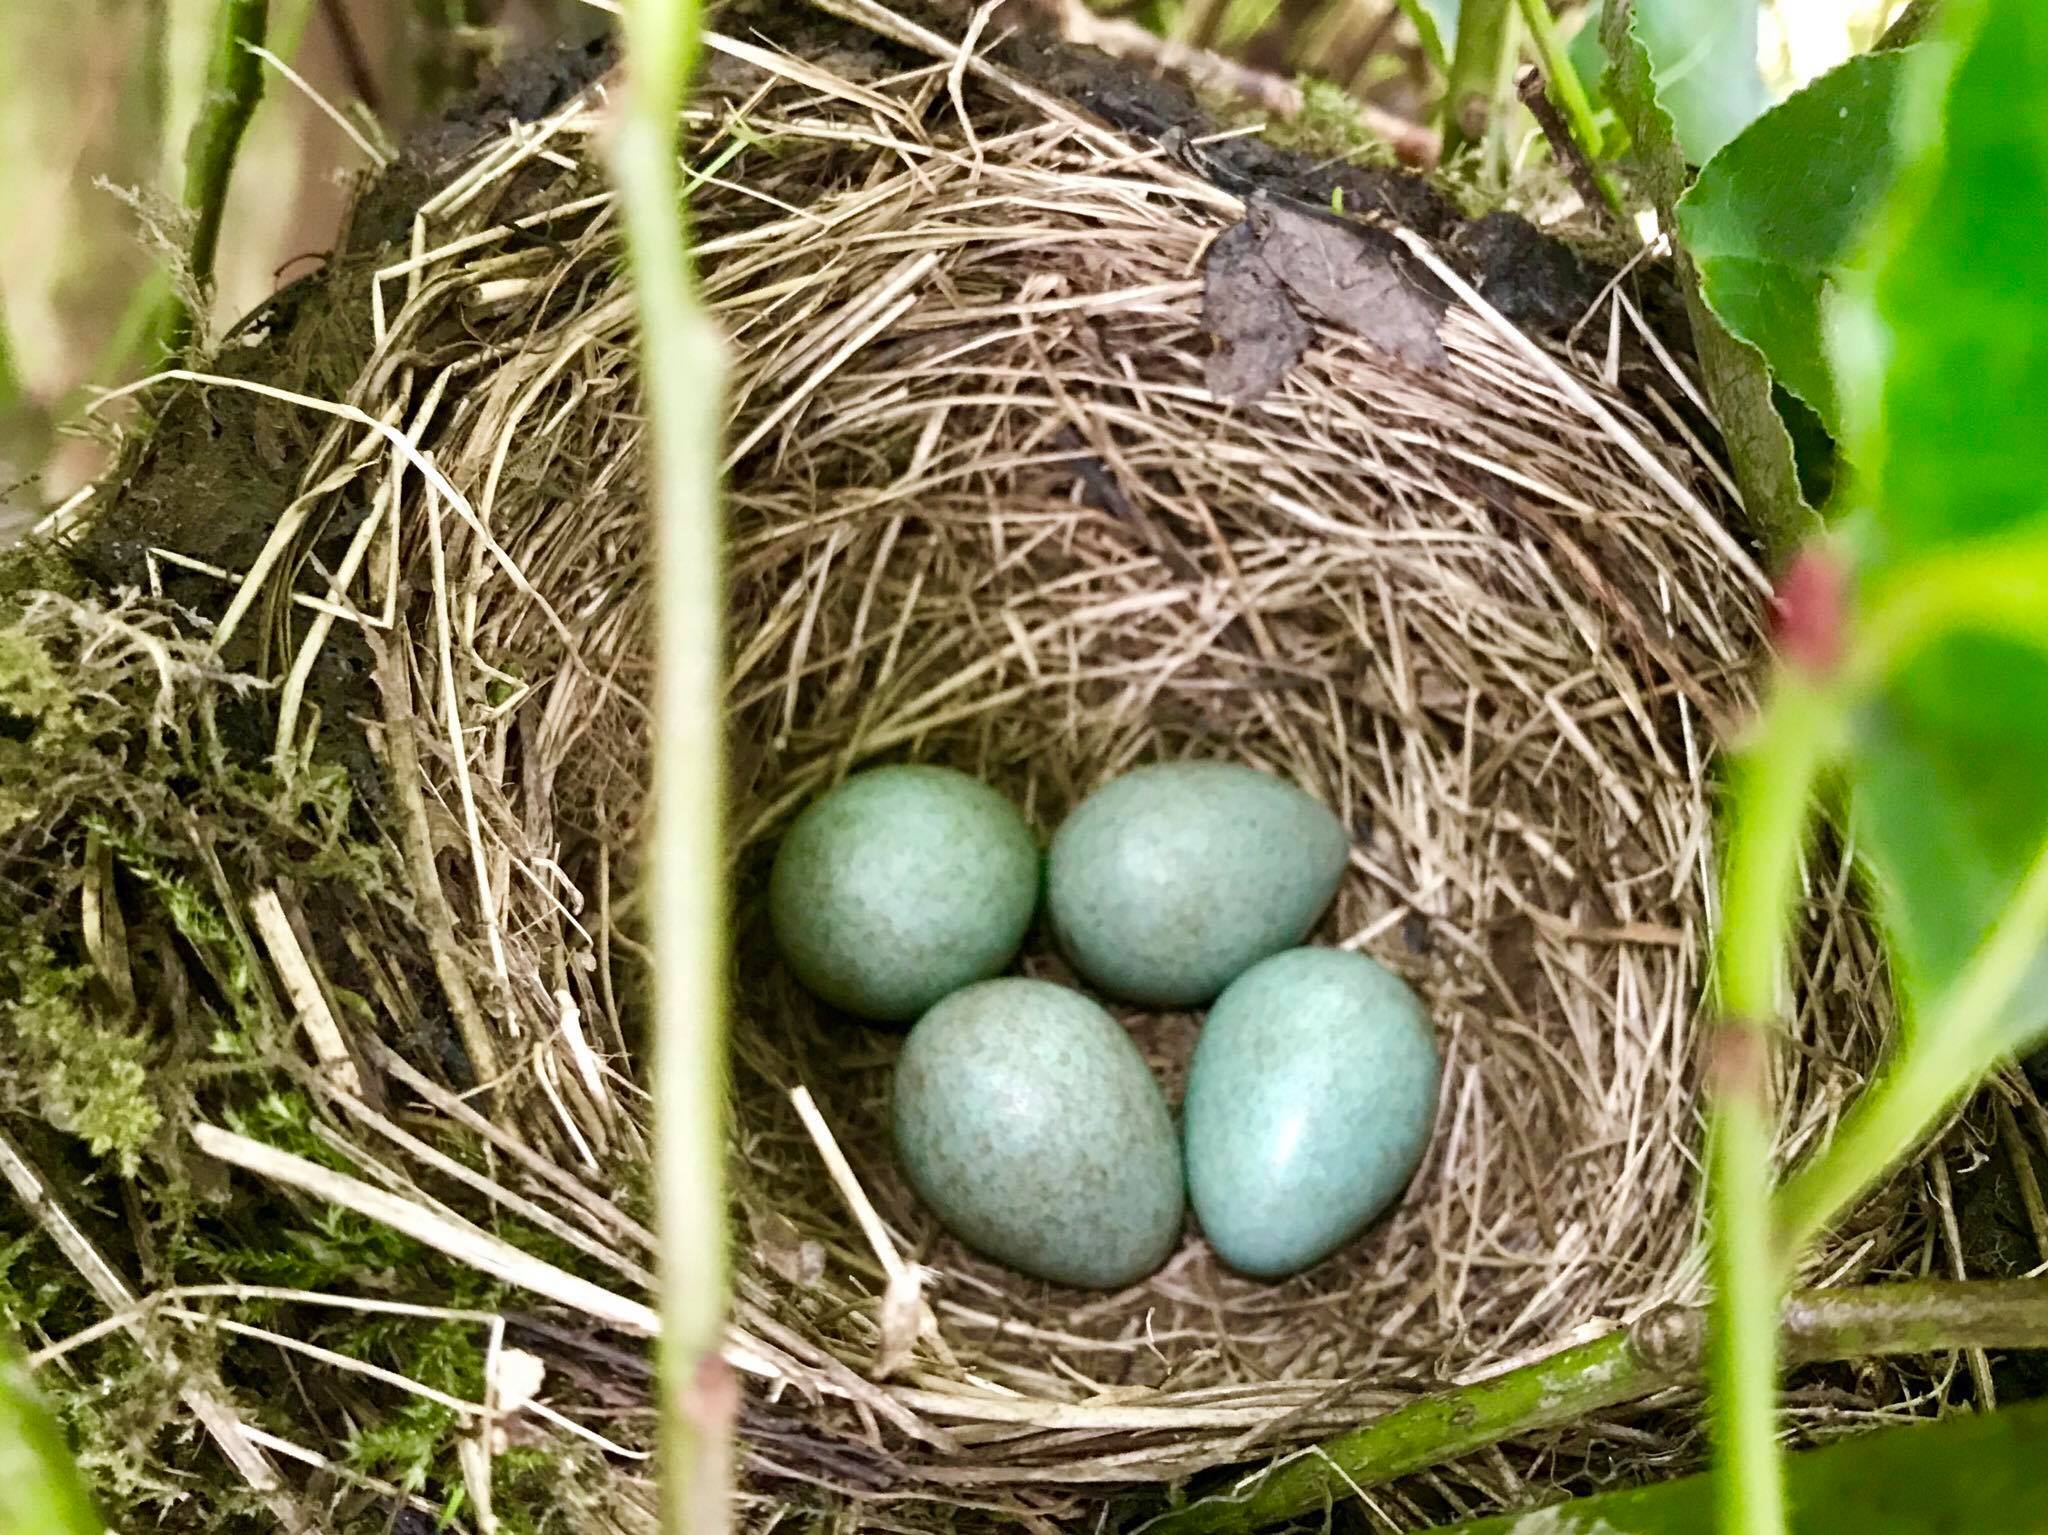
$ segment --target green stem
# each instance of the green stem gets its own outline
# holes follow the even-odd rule
[[[1796,673],[1780,667],[1755,738],[1732,764],[1722,916],[1717,955],[1720,1019],[1712,1043],[1708,1139],[1709,1259],[1714,1298],[1709,1352],[1710,1426],[1720,1480],[1717,1506],[1724,1535],[1780,1535],[1785,1528],[1782,1471],[1774,1430],[1778,1379],[1776,1316],[1784,1278],[1771,1238],[1771,1131],[1768,1108],[1769,1023],[1778,1013],[1782,966],[1793,928],[1799,866],[1815,783],[1840,746],[1840,698]]]
[[[1491,1445],[1692,1382],[1699,1373],[1704,1326],[1697,1312],[1665,1311],[1636,1324],[1498,1376],[1433,1395],[1239,1480],[1230,1487],[1142,1525],[1139,1535],[1237,1535],[1310,1514],[1368,1488]],[[2048,1345],[2048,1279],[1983,1282],[1930,1281],[1795,1293],[1785,1299],[1780,1313],[1786,1357],[1798,1363],[1933,1352],[1966,1347],[2035,1348]]]
[[[2043,844],[1999,919],[1967,967],[1926,1017],[1914,1022],[1891,1070],[1870,1086],[1844,1120],[1826,1149],[1788,1180],[1778,1196],[1775,1213],[1778,1252],[1792,1260],[1819,1231],[1914,1148],[1955,1101],[2010,1047],[2001,1027],[2010,1004],[2032,972],[2048,939],[2048,843]]]
[[[1456,44],[1448,69],[1442,113],[1445,152],[1480,141],[1497,112],[1508,54],[1512,0],[1467,0],[1460,12]]]
[[[241,142],[263,92],[263,71],[260,59],[249,49],[264,44],[268,20],[268,0],[221,0],[210,52],[205,95],[187,144],[183,203],[195,218],[189,257],[191,275],[199,296],[211,291],[228,189]],[[181,350],[192,335],[196,318],[177,300],[167,328],[175,350]]]
[[[1718,1525],[1724,1535],[1782,1535],[1786,1528],[1782,1473],[1775,1433],[1779,1364],[1773,1315],[1783,1288],[1771,1241],[1770,1128],[1765,1101],[1768,1042],[1757,1029],[1725,1024],[1718,1045],[1717,1084],[1708,1133],[1709,1270],[1714,1294],[1707,1371],[1710,1388],[1709,1427],[1715,1454]]]
[[[1321,1443],[1313,1453],[1284,1460],[1230,1487],[1140,1527],[1143,1535],[1234,1535],[1308,1514],[1365,1488],[1522,1434],[1568,1422],[1659,1390],[1675,1379],[1631,1330],[1607,1335],[1494,1378],[1423,1399],[1364,1426]]]
[[[1590,102],[1557,30],[1546,0],[1519,0],[1522,15],[1534,42],[1553,101],[1562,112],[1593,181],[1608,209],[1619,217],[1624,211],[1619,190],[1610,175],[1600,166],[1604,141]]]
[[[678,170],[677,127],[700,46],[699,0],[632,0],[624,12],[627,70],[611,153],[636,288],[655,503],[657,662],[653,840],[648,858],[657,1019],[654,1092],[663,1328],[661,1351],[662,1519],[669,1535],[717,1535],[729,1521],[730,1435],[737,1390],[720,1357],[727,1288],[728,1248],[722,1174],[726,1137],[724,1050],[727,952],[721,687],[724,606],[723,547],[718,495],[724,350],[695,293]]]

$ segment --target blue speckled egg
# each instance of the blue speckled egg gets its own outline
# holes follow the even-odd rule
[[[896,1068],[891,1119],[899,1161],[912,1186],[948,1229],[974,1249],[1025,1273],[1077,1287],[1106,1288],[1129,1284],[1159,1268],[1176,1243],[1183,1223],[1184,1195],[1179,1146],[1165,1101],[1144,1060],[1120,1025],[1098,1005],[1075,991],[1034,978],[1004,978],[969,986],[940,1002],[910,1031]]]
[[[1053,839],[1048,862],[1048,910],[1055,937],[1081,976],[1113,996],[1154,1006],[1185,1007],[1206,1002],[1257,960],[1303,941],[1334,896],[1349,848],[1343,826],[1329,809],[1291,783],[1241,764],[1208,761],[1153,765],[1124,774],[1093,793],[1072,812]]]
[[[935,766],[899,764],[854,775],[801,812],[778,849],[770,880],[769,913],[778,946],[801,984],[831,1004],[873,1021],[909,1022],[952,991],[1000,972],[1013,959],[1031,923],[1041,887],[1042,859],[1037,843],[1016,807],[994,789],[956,770]]]
[[[1340,950],[1303,948],[1278,954],[1250,968],[1224,991],[1208,1014],[1191,1061],[1183,1106],[1184,1142],[1190,1198],[1203,1231],[1225,1264],[1253,1277],[1276,1278],[1300,1271],[1332,1253],[1388,1209],[1423,1158],[1434,1118],[1441,1066],[1433,1029],[1412,989],[1372,959]]]

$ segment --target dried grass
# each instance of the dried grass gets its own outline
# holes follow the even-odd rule
[[[1747,707],[1762,583],[1730,538],[1715,468],[1665,425],[1686,380],[1661,368],[1624,283],[1583,328],[1592,351],[1531,343],[1481,303],[1451,306],[1442,371],[1409,369],[1328,328],[1280,389],[1254,407],[1226,408],[1204,389],[1199,260],[1238,200],[965,55],[922,62],[854,43],[805,58],[730,43],[691,119],[704,292],[733,341],[730,706],[738,905],[735,1170],[742,1249],[730,1357],[753,1380],[745,1428],[755,1477],[1051,1516],[1097,1489],[1293,1448],[1429,1384],[1480,1376],[1668,1303],[1697,1299],[1697,1041],[1710,906],[1712,752]],[[1348,1253],[1281,1285],[1233,1278],[1193,1235],[1159,1275],[1118,1295],[1086,1295],[1028,1282],[962,1252],[913,1202],[890,1164],[883,1117],[894,1038],[822,1016],[774,961],[758,908],[765,856],[797,807],[854,767],[911,756],[985,774],[1047,830],[1090,787],[1139,761],[1225,755],[1293,778],[1336,808],[1356,834],[1349,876],[1318,939],[1371,952],[1414,982],[1437,1020],[1447,1064],[1437,1139],[1404,1205]],[[617,230],[594,165],[602,87],[450,171],[404,259],[376,282],[377,349],[235,612],[262,623],[302,684],[338,625],[370,643],[424,951],[489,1091],[466,1100],[384,1046],[355,1043],[373,1076],[421,1099],[443,1127],[490,1140],[502,1173],[637,1293],[650,1244],[612,1197],[644,1178],[648,1106],[637,1086],[635,855],[649,723],[638,386]],[[1889,1015],[1881,961],[1839,860],[1817,863],[1794,1028],[1774,1083],[1787,1158],[1824,1136],[1876,1057]],[[1885,1208],[1815,1261],[1839,1282],[1891,1263],[1908,1234]],[[1123,1015],[1173,1094],[1197,1020]],[[289,758],[314,721],[289,705],[278,747]],[[352,526],[332,580],[310,552]],[[1503,1497],[1519,1485],[1504,1461],[1473,1475]],[[1042,944],[1026,968],[1062,973]]]

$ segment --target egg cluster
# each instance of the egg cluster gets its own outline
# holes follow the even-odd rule
[[[1282,1277],[1320,1261],[1361,1231],[1396,1199],[1422,1158],[1434,1115],[1440,1063],[1433,1030],[1415,994],[1393,973],[1359,953],[1300,946],[1334,896],[1349,854],[1345,829],[1326,807],[1284,780],[1236,763],[1186,762],[1141,767],[1107,783],[1071,812],[1044,855],[1018,809],[990,786],[949,768],[904,764],[859,773],[806,808],[781,843],[770,879],[769,916],[781,951],[798,980],[828,1004],[875,1023],[912,1023],[893,1080],[892,1125],[899,1160],[912,1186],[953,1234],[986,1255],[1039,1278],[1092,1288],[1128,1285],[1158,1268],[1178,1243],[1187,1202],[1222,1261],[1253,1277]],[[1116,1019],[1084,993],[1039,979],[1002,976],[1029,934],[1042,892],[1051,934],[1081,980],[1115,1000],[1172,1009],[1210,1007],[1188,1070],[1179,1131],[1146,1062]]]

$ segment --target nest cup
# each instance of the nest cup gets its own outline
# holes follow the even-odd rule
[[[1474,1377],[1700,1293],[1695,1253],[1702,958],[1709,927],[1711,754],[1746,702],[1763,582],[1734,537],[1718,473],[1679,425],[1685,380],[1662,370],[1614,288],[1575,342],[1522,335],[1423,244],[1416,260],[1458,291],[1440,322],[1441,364],[1405,363],[1329,323],[1268,396],[1233,406],[1208,389],[1201,258],[1244,210],[1239,198],[997,66],[844,36],[803,59],[751,46],[720,59],[692,112],[692,161],[722,167],[694,196],[705,296],[731,340],[729,718],[736,919],[733,1170],[739,1246],[732,1356],[751,1383],[741,1439],[754,1482],[1055,1515],[1093,1492],[1288,1450],[1434,1383]],[[885,1107],[898,1036],[825,1013],[784,971],[761,900],[775,841],[801,807],[853,770],[896,759],[948,763],[999,786],[1046,836],[1083,795],[1128,767],[1191,756],[1245,762],[1295,782],[1337,811],[1353,837],[1347,876],[1313,941],[1366,951],[1412,983],[1435,1020],[1446,1068],[1428,1157],[1399,1207],[1336,1257],[1280,1284],[1234,1277],[1191,1229],[1163,1271],[1121,1293],[1080,1293],[1024,1278],[965,1252],[916,1204],[891,1161]],[[420,788],[469,827],[435,865],[471,975],[505,978],[484,1027],[512,1072],[493,1107],[596,1188],[644,1178],[645,1106],[627,1088],[641,1031],[627,957],[645,924],[632,905],[649,734],[645,508],[631,307],[595,162],[602,87],[444,169],[411,259],[380,280],[381,336],[352,401],[429,445],[455,499],[393,457],[359,464],[402,528],[391,578],[409,625]],[[1806,1048],[1781,1052],[1774,1096],[1787,1155],[1824,1133],[1879,1046],[1883,972],[1839,880],[1815,879],[1795,1024]],[[1118,1010],[1176,1102],[1197,1016]],[[1819,1259],[1846,1279],[1885,1261],[1886,1237]],[[1020,967],[1065,979],[1041,933]]]

